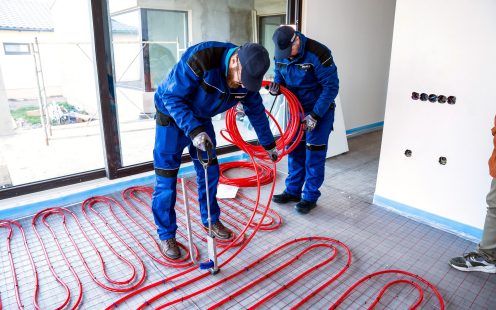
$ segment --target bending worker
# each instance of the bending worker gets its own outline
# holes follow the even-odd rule
[[[280,26],[274,33],[272,39],[275,45],[275,77],[270,86],[269,90],[272,95],[278,95],[280,86],[283,85],[291,91],[299,100],[305,113],[303,127],[306,131],[300,144],[288,156],[288,176],[285,182],[286,188],[281,194],[273,196],[273,202],[280,203],[297,202],[295,209],[300,213],[305,214],[316,207],[316,203],[321,194],[319,189],[323,182],[328,139],[333,127],[335,105],[334,101],[338,93],[339,85],[337,70],[331,52],[327,47],[316,41],[306,37],[301,33],[288,26]]]
[[[152,209],[163,254],[173,260],[180,259],[181,253],[175,238],[177,228],[175,209],[177,176],[184,148],[188,147],[196,171],[201,219],[204,226],[208,226],[205,178],[203,167],[197,159],[197,148],[201,150],[203,158],[207,159],[207,148],[212,150],[213,163],[208,168],[208,177],[212,231],[218,239],[230,239],[233,233],[219,221],[220,211],[216,198],[219,170],[215,150],[216,142],[214,128],[210,118],[225,111],[241,102],[244,106],[244,110],[255,130],[261,144],[267,151],[271,159],[276,161],[278,155],[259,91],[264,75],[269,68],[270,62],[267,50],[259,44],[247,43],[239,48],[231,43],[205,42],[188,48],[181,58],[155,92],[155,103],[157,111],[157,119],[154,153],[154,165],[156,176],[155,189],[152,200]]]

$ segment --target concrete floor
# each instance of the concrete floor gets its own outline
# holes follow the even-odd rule
[[[283,243],[302,237],[321,236],[339,240],[349,248],[352,254],[352,264],[341,277],[303,305],[302,309],[327,309],[352,283],[373,272],[388,269],[400,269],[419,275],[437,287],[448,309],[493,309],[496,302],[496,276],[486,274],[460,272],[449,267],[448,260],[474,248],[476,244],[373,205],[372,201],[376,180],[382,131],[377,131],[349,139],[349,152],[328,160],[326,164],[326,178],[317,208],[307,215],[301,215],[295,212],[292,205],[272,205],[272,209],[279,213],[283,220],[283,225],[275,231],[259,231],[250,244],[215,277],[210,276],[161,298],[153,307],[196,290],[237,271]],[[314,240],[295,245],[231,281],[211,291],[175,305],[175,309],[204,309],[234,291],[289,260],[306,246],[320,242]],[[280,273],[276,274],[225,304],[222,309],[246,309],[273,290],[289,283],[293,277],[303,270],[310,268],[329,255],[329,249],[317,249],[310,255],[305,255]],[[103,308],[110,305],[123,295],[104,291],[92,281],[64,231],[60,219],[50,218],[65,253],[82,282],[83,298],[81,309]],[[262,309],[285,309],[295,305],[303,297],[328,280],[346,265],[347,254],[337,245],[338,254],[335,260],[292,286],[263,305]],[[40,275],[40,288],[39,301],[42,308],[52,308],[61,303],[65,297],[63,290],[51,274],[31,224],[31,218],[19,220],[25,230],[31,252]],[[14,260],[20,282],[21,299],[27,309],[32,309],[33,279],[20,235],[16,230],[12,239]],[[15,293],[5,243],[7,231],[0,228],[0,297],[5,309],[17,308]],[[342,303],[340,309],[359,309],[368,307],[384,284],[398,277],[387,275],[363,284]],[[46,245],[55,270],[66,280],[73,295],[71,306],[77,297],[77,282],[66,267],[48,230],[37,220],[37,228]],[[410,286],[401,285],[390,288],[377,307],[389,309],[406,309],[414,303],[418,295]],[[122,264],[106,250],[101,240],[81,212],[81,203],[70,207],[101,251],[111,275],[116,276],[127,274]],[[145,264],[148,275],[142,287],[176,273],[177,269],[162,266],[152,260],[128,238],[125,238]],[[118,307],[132,309],[167,288],[177,285],[180,281],[175,281],[147,291]],[[88,243],[84,240],[73,219],[68,219],[67,223],[91,266],[97,266]],[[432,292],[426,285],[421,285],[424,289],[423,309],[438,309],[439,305]],[[107,231],[110,242],[119,252],[127,254],[133,264],[138,267],[138,260],[132,257],[121,241]],[[120,236],[129,236],[126,232],[111,220],[112,216],[105,206],[98,206],[98,210],[107,218]],[[147,243],[140,231],[120,212],[115,213],[142,242]],[[276,193],[284,190],[285,164],[280,163],[276,184]],[[121,203],[126,211],[131,212],[118,193],[108,195]],[[255,189],[243,188],[241,192],[253,198]],[[266,201],[270,187],[266,185],[262,191],[262,201]],[[205,258],[205,248],[200,241],[196,241]],[[147,226],[147,232],[156,238],[152,228]],[[99,227],[105,231],[105,225],[100,222]],[[102,279],[101,273],[96,272],[97,278]],[[230,175],[240,175],[233,170]],[[222,203],[222,209],[229,210]],[[96,216],[90,217],[97,222]]]

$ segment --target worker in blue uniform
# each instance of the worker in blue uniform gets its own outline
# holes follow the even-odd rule
[[[219,206],[216,200],[217,187],[219,178],[219,168],[215,152],[216,140],[211,117],[221,113],[241,102],[245,112],[254,128],[260,143],[266,149],[272,161],[277,161],[278,154],[259,91],[264,76],[270,65],[270,61],[267,50],[259,44],[247,43],[239,47],[231,43],[211,42],[204,42],[188,48],[158,88],[154,98],[157,111],[154,153],[154,165],[156,176],[155,190],[152,199],[152,209],[163,254],[173,260],[180,259],[181,253],[175,238],[177,228],[175,209],[177,176],[184,148],[188,147],[196,171],[201,219],[204,226],[208,226],[205,177],[203,167],[197,157],[197,149],[201,150],[203,160],[207,159],[207,150],[211,149],[213,161],[207,169],[208,177],[212,231],[218,239],[232,239],[232,232],[221,223]]]
[[[305,36],[289,26],[280,26],[274,33],[272,39],[275,45],[275,74],[274,81],[269,85],[269,90],[272,95],[279,95],[280,84],[289,89],[299,99],[304,111],[303,120],[305,133],[300,143],[288,156],[288,176],[285,182],[286,188],[281,194],[273,196],[273,202],[280,203],[297,202],[295,208],[299,213],[306,214],[316,207],[316,203],[321,194],[319,189],[323,183],[325,174],[325,163],[329,137],[333,127],[335,107],[335,101],[339,88],[337,69],[330,50],[322,44]]]

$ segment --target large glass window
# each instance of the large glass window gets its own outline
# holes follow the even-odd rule
[[[104,164],[97,105],[97,97],[90,7],[88,0],[61,1],[19,1],[0,1],[0,11],[7,11],[11,14],[0,14],[0,46],[4,46],[0,51],[0,189],[103,168]],[[14,20],[6,15],[17,16]]]
[[[153,144],[155,122],[154,117],[155,111],[153,99],[154,91],[185,50],[188,43],[188,12],[186,11],[140,8],[111,15],[112,38],[116,81],[116,93],[122,153],[123,166],[150,161]]]
[[[123,164],[130,165],[152,160],[155,122],[153,118],[155,111],[153,99],[153,93],[188,46],[201,42],[213,40],[224,42],[228,41],[238,45],[248,42],[260,42],[273,51],[272,42],[267,41],[275,27],[285,22],[286,1],[269,1],[217,0],[208,2],[197,0],[182,2],[169,0],[153,1],[138,1],[138,8],[128,8],[119,0],[111,0],[110,5],[110,14],[112,21],[112,37],[117,89],[116,93]],[[224,114],[212,118],[217,134],[218,146],[229,145],[218,133],[225,127]],[[241,119],[239,125],[245,139],[253,139],[257,137],[246,119]],[[262,90],[267,110],[273,105],[273,98],[267,97]],[[114,26],[124,29],[133,29],[132,33],[128,32],[125,39],[123,32]],[[274,76],[272,66],[268,73],[267,78]],[[276,102],[275,106],[279,106],[280,102]],[[257,23],[258,18],[261,22]]]
[[[175,11],[145,10],[146,19],[144,40],[148,40],[148,57],[144,58],[145,64],[148,64],[149,72],[145,72],[145,76],[149,73],[149,84],[145,86],[146,91],[154,91],[164,78],[166,73],[174,66],[186,49],[188,42],[188,17],[187,12]]]
[[[258,21],[259,23],[259,41],[268,51],[272,60],[274,56],[274,45],[272,40],[272,36],[274,32],[280,25],[285,24],[285,15],[272,15],[268,16],[260,16]],[[269,69],[267,74],[269,78],[273,78],[274,72],[274,63],[275,62],[271,61],[271,65]]]
[[[270,33],[270,16],[284,16],[288,10],[291,20],[295,20],[295,0],[273,0],[195,0],[187,1],[165,0],[137,0],[133,1],[111,0],[84,0],[62,1],[40,0],[18,0],[14,1],[0,1],[0,12],[12,12],[0,16],[0,199],[103,177],[116,178],[151,169],[155,122],[154,91],[170,69],[189,46],[205,41],[228,41],[238,45],[251,41],[263,43],[271,52],[271,43],[265,39]],[[256,138],[246,120],[240,120],[245,139]],[[213,119],[217,133],[225,126],[224,114]],[[268,109],[272,106],[273,98],[264,95],[264,101]],[[218,135],[218,146],[224,146],[228,143]]]

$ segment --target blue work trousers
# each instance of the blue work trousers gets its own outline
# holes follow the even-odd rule
[[[208,215],[206,197],[205,175],[203,167],[197,158],[197,149],[193,146],[190,138],[172,121],[166,126],[157,124],[154,151],[154,166],[156,174],[156,178],[155,189],[152,198],[152,209],[155,222],[158,228],[157,232],[161,241],[175,237],[177,226],[175,209],[177,176],[181,161],[182,154],[185,147],[189,147],[189,152],[193,160],[194,166],[197,176],[198,193],[202,224],[208,226]],[[219,167],[217,161],[215,149],[216,144],[214,128],[210,120],[203,124],[214,145],[213,154],[214,163],[207,168],[208,176],[211,220],[212,225],[218,221],[220,214],[220,209],[216,199],[218,181],[219,179]],[[208,158],[206,152],[201,152],[204,159]]]
[[[328,110],[322,118],[318,121],[314,130],[305,132],[301,142],[288,156],[288,176],[285,181],[286,185],[286,192],[291,195],[299,197],[303,196],[302,198],[307,201],[316,202],[321,194],[319,189],[323,183],[325,175],[325,165],[329,136],[333,128],[334,116],[334,108]]]

